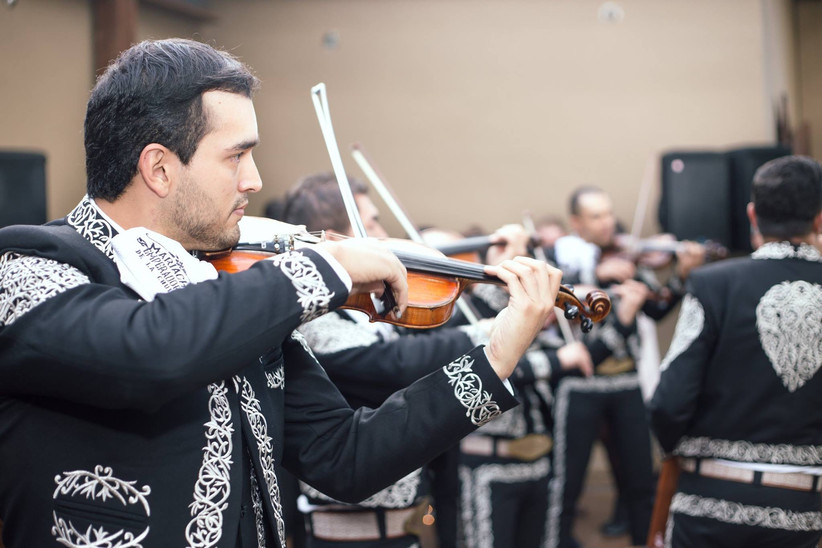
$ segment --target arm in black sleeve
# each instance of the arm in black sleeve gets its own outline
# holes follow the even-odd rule
[[[0,280],[5,305],[17,307],[17,314],[6,314],[0,328],[0,395],[28,395],[52,397],[107,408],[155,408],[180,395],[236,373],[274,345],[278,345],[306,317],[343,304],[348,292],[329,264],[317,253],[306,250],[280,256],[279,262],[262,261],[246,271],[191,285],[156,297],[151,303],[139,300],[127,288],[95,283],[65,264],[35,257],[11,259],[39,265],[39,272],[6,269]],[[66,272],[73,272],[77,284],[69,288],[56,289],[54,276],[66,277]],[[310,294],[304,291],[306,278],[297,280],[293,269],[297,262],[302,275],[309,274],[312,285]]]
[[[392,330],[386,336],[373,326],[361,324],[347,316],[347,312],[326,315],[300,327],[300,331],[305,337],[320,363],[344,395],[370,406],[377,406],[393,393],[461,356],[476,346],[468,331],[462,328],[449,328],[400,334]]]
[[[428,462],[482,424],[516,405],[516,401],[489,364],[481,346],[391,396],[378,409],[360,408],[353,411],[316,361],[306,352],[288,343],[284,349],[286,364],[285,466],[311,486],[336,499],[348,502],[360,501]]]

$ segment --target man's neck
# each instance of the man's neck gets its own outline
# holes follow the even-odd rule
[[[818,235],[811,233],[803,236],[788,238],[788,239],[776,237],[763,237],[763,243],[771,243],[789,241],[792,245],[797,246],[801,244],[816,245],[818,240]]]

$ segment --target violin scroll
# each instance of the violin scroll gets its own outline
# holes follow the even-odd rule
[[[580,322],[580,326],[583,332],[587,333],[593,328],[593,323],[602,321],[609,313],[611,308],[611,302],[609,297],[604,291],[598,290],[592,290],[585,298],[585,304],[574,294],[572,286],[562,285],[557,295],[556,302],[556,306],[563,309],[565,318],[569,320],[575,320],[581,316]]]

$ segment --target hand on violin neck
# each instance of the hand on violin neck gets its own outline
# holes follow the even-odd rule
[[[559,288],[562,275],[561,271],[540,261],[523,257],[518,257],[512,260],[506,260],[496,266],[487,266],[485,270],[488,274],[495,275],[506,283],[510,295],[507,307],[498,314],[493,323],[486,348],[486,354],[491,364],[501,379],[506,379],[513,371],[516,365],[544,325],[553,308]]]
[[[512,259],[518,256],[527,256],[527,246],[530,240],[530,236],[523,226],[518,224],[509,224],[501,227],[488,237],[492,243],[504,242],[504,245],[493,245],[489,247],[486,253],[486,260],[487,264],[495,265],[499,264],[503,261]]]
[[[406,268],[384,243],[373,239],[359,239],[355,238],[336,241],[330,241],[320,242],[317,246],[333,256],[348,273],[352,280],[352,287],[351,294],[366,293],[374,293],[377,297],[381,296],[387,286],[392,291],[400,317],[404,312],[408,302],[408,285]]]
[[[651,292],[647,285],[635,280],[631,279],[625,281],[621,284],[610,287],[612,293],[619,297],[616,307],[616,311],[617,320],[624,326],[631,326],[635,320],[636,315],[650,296]]]
[[[626,280],[633,278],[636,274],[636,266],[632,261],[619,257],[607,257],[600,261],[595,270],[596,277],[599,281],[604,282],[622,283]]]
[[[685,280],[688,276],[691,270],[700,266],[705,263],[706,253],[706,249],[704,245],[691,241],[682,241],[676,252],[677,263],[676,272],[680,279]]]

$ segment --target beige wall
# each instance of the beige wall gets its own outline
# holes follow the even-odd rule
[[[82,128],[86,100],[93,81],[91,35],[91,10],[88,0],[25,0],[10,9],[0,4],[0,148],[46,152],[48,217],[62,216],[82,195],[85,182]]]
[[[799,65],[800,69],[799,82],[799,100],[802,120],[810,123],[810,145],[812,155],[816,158],[822,160],[822,3],[817,0],[798,0],[797,5],[798,39]]]
[[[564,212],[568,190],[580,183],[597,183],[613,191],[619,216],[630,222],[647,161],[663,149],[686,147],[721,147],[764,142],[772,137],[771,95],[792,80],[785,10],[789,0],[693,0],[624,0],[625,18],[621,23],[604,23],[597,20],[598,0],[213,0],[219,20],[206,25],[142,4],[138,38],[178,35],[199,38],[229,48],[251,64],[265,83],[256,101],[263,141],[256,155],[267,186],[251,205],[257,214],[267,199],[279,195],[301,175],[330,167],[309,96],[310,87],[321,80],[327,83],[332,115],[349,174],[361,175],[346,151],[354,140],[363,144],[416,221],[460,228],[477,221],[488,227],[517,220],[526,207],[535,214]],[[0,5],[0,148],[36,148],[48,154],[49,215],[63,215],[83,193],[82,121],[85,101],[91,86],[91,14],[88,0],[21,0],[12,10]],[[322,48],[322,36],[330,30],[340,36],[337,49]],[[806,57],[801,69],[814,72],[813,59]],[[646,232],[654,229],[652,214],[647,215]]]
[[[625,20],[615,25],[597,20],[598,0],[362,0],[244,1],[240,10],[236,1],[215,1],[221,22],[204,33],[254,66],[265,84],[256,101],[263,141],[257,159],[267,185],[255,206],[283,191],[301,175],[330,166],[309,96],[310,87],[320,81],[327,83],[332,116],[349,173],[360,175],[345,149],[354,141],[362,142],[416,222],[462,227],[476,221],[488,227],[517,220],[523,211],[563,213],[569,189],[581,183],[596,183],[613,191],[619,215],[630,222],[648,157],[662,149],[685,147],[722,147],[766,141],[772,135],[770,99],[765,97],[762,5],[749,0],[697,1],[624,0]],[[322,36],[331,30],[339,35],[338,49],[323,49]]]
[[[63,216],[77,203],[84,193],[85,181],[83,142],[83,122],[87,98],[93,83],[92,16],[90,0],[21,0],[12,9],[0,4],[0,149],[45,151],[47,158],[47,197],[49,218]],[[138,38],[161,38],[171,36],[198,37],[201,24],[157,8],[141,4]]]

